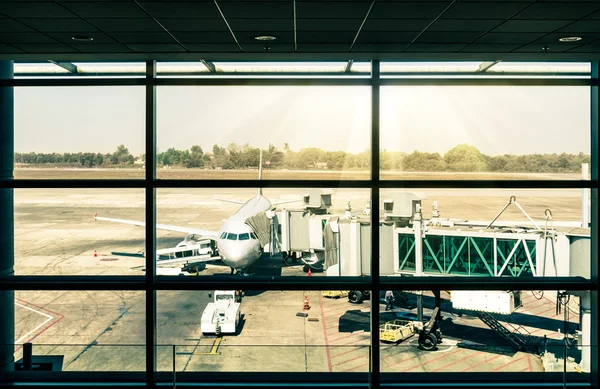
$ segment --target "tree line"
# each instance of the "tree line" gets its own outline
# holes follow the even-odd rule
[[[582,164],[590,162],[590,155],[582,153],[572,154],[567,153],[515,155],[507,154],[495,156],[489,156],[481,153],[476,147],[461,143],[444,154],[415,151],[411,153],[397,152],[383,150],[380,155],[380,170],[448,172],[579,172]],[[317,148],[305,148],[294,152],[286,142],[282,150],[271,144],[263,152],[263,166],[268,169],[308,170],[313,169],[342,170],[369,170],[371,161],[371,152],[351,153],[340,151],[328,151]],[[219,169],[237,169],[258,168],[261,149],[245,144],[231,143],[225,147],[214,145],[211,152],[205,152],[199,145],[194,145],[188,150],[169,149],[156,155],[156,159],[158,167],[173,167]],[[133,166],[136,160],[145,163],[145,155],[134,157],[124,145],[120,145],[114,153],[15,153],[14,163],[28,165],[42,165],[88,167],[102,167]]]

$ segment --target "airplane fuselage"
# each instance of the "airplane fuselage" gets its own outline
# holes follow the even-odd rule
[[[242,271],[252,265],[261,255],[263,250],[257,237],[250,226],[245,223],[247,219],[260,213],[271,209],[272,205],[270,201],[259,193],[258,195],[250,199],[243,204],[238,211],[226,220],[219,231],[217,242],[222,261],[228,266],[238,271]]]

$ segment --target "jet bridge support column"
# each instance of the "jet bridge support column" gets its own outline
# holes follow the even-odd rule
[[[14,136],[14,93],[12,87],[0,87],[0,180],[13,180]],[[14,255],[14,227],[13,204],[13,189],[0,189],[0,277],[9,277],[13,275]],[[0,291],[0,376],[7,372],[14,370],[13,346],[14,340],[14,291]],[[0,61],[0,79],[13,79],[13,61]]]
[[[413,224],[415,239],[415,276],[419,277],[423,276],[423,263],[422,230],[422,215],[420,205],[416,205],[418,206],[414,215],[414,224]],[[423,317],[423,291],[417,291],[417,320],[422,323]]]

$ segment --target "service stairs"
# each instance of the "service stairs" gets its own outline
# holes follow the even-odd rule
[[[519,351],[525,351],[530,345],[528,343],[531,333],[524,327],[516,323],[510,321],[506,315],[497,315],[502,317],[502,322],[497,319],[496,315],[485,312],[477,311],[472,311],[476,316],[490,328],[493,330],[510,344],[514,346]]]

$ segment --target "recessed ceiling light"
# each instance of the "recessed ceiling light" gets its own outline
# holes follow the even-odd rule
[[[583,39],[582,37],[578,37],[575,36],[571,37],[567,37],[559,38],[559,41],[562,42],[574,42],[579,41]]]
[[[93,38],[89,36],[72,36],[72,40],[80,42],[88,42],[93,41]]]
[[[271,41],[276,40],[276,37],[274,36],[264,35],[262,36],[257,36],[256,35],[255,40],[264,41]]]

